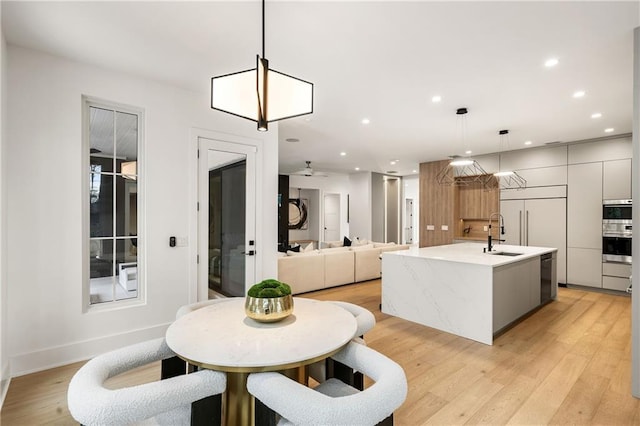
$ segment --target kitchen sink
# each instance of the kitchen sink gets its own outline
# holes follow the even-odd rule
[[[505,252],[490,252],[489,254],[493,255],[506,256],[518,256],[523,254],[523,253]]]

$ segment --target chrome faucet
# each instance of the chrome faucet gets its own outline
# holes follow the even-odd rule
[[[499,220],[498,223],[500,230],[500,234],[505,235],[504,224],[504,218],[499,212],[495,212],[490,214],[488,224],[488,240],[487,238],[488,243],[487,252],[491,252],[493,248],[491,230],[492,232],[492,217],[497,216]],[[500,242],[506,241],[498,237],[497,241]]]

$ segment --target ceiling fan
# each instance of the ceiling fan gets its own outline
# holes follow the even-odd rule
[[[306,167],[296,172],[291,173],[291,175],[297,175],[311,177],[311,176],[318,177],[325,177],[329,176],[324,172],[314,171],[312,167],[311,166],[311,161],[305,161],[306,163]]]

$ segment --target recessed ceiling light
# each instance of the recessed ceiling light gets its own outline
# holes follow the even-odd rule
[[[612,128],[606,128],[604,131],[604,132],[609,133],[613,132],[616,129]]]
[[[602,116],[602,114],[598,112],[597,113],[593,113],[591,116],[592,120],[593,119],[601,118]]]
[[[576,98],[581,98],[585,96],[586,92],[582,90],[574,92],[573,97]]]
[[[301,141],[297,138],[288,138],[286,139],[285,140],[285,141],[293,143]]]
[[[359,167],[355,167],[355,170],[358,171],[361,169]]]
[[[417,170],[412,170],[412,173],[417,173]]]
[[[432,97],[432,101],[433,103],[437,103],[441,101],[442,99],[442,97],[438,95],[436,95]]]
[[[554,58],[551,58],[547,60],[544,65],[549,68],[556,66],[559,62],[558,59]]]
[[[367,118],[365,118],[361,120],[362,124],[366,124],[365,125],[370,123],[370,120]]]
[[[390,165],[394,165],[398,162],[397,161],[393,160],[391,162],[390,160]]]
[[[530,141],[525,141],[524,144],[527,145],[531,145],[532,143],[532,141],[528,140]]]
[[[466,152],[465,150],[465,154],[468,154],[466,155],[471,154],[472,154],[472,151],[471,150],[467,150]]]
[[[345,152],[340,152],[340,156],[345,156],[348,154]]]

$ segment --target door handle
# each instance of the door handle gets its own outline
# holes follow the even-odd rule
[[[522,245],[523,242],[522,237],[522,211],[519,211],[519,223],[518,227],[519,233],[519,237],[518,244],[521,245]]]
[[[529,244],[529,237],[528,233],[529,229],[528,230],[529,216],[529,212],[527,209],[526,213],[525,228],[526,244],[524,245],[528,246]]]
[[[254,250],[250,250],[246,252],[243,253],[248,256],[253,256],[255,255],[255,251]]]

